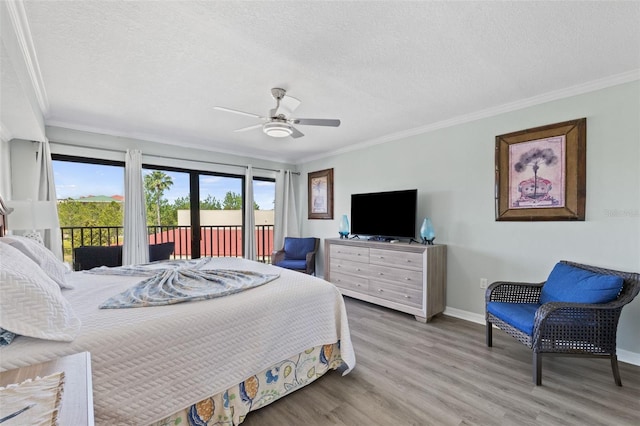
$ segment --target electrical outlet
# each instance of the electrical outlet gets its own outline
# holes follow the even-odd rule
[[[480,288],[482,289],[486,289],[488,285],[488,282],[486,278],[481,278],[480,281]]]

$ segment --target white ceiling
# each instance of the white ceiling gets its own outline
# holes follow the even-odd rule
[[[640,69],[640,2],[498,2],[300,1],[296,2],[198,1],[24,1],[24,8],[49,108],[43,112],[46,124],[296,163],[364,144],[374,143],[447,121]],[[340,128],[297,126],[307,136],[297,139],[271,139],[258,129],[237,134],[232,130],[258,123],[258,119],[216,111],[215,105],[266,115],[275,104],[270,94],[271,87],[281,87],[302,101],[295,117],[342,119]]]

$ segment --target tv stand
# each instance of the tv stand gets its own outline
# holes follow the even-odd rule
[[[445,311],[446,280],[446,245],[422,245],[400,242],[393,244],[379,241],[363,240],[358,241],[330,238],[325,240],[325,260],[324,279],[336,285],[343,295],[369,302],[414,315],[417,321],[427,322],[435,315]]]

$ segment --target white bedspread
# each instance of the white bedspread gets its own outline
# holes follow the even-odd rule
[[[100,310],[98,304],[139,281],[139,277],[106,276],[77,272],[68,280],[76,289],[62,290],[83,323],[79,336],[71,343],[47,341],[21,336],[10,345],[0,350],[0,371],[46,361],[61,356],[84,351],[91,351],[96,424],[148,424],[242,381],[256,373],[279,361],[315,346],[341,341],[341,354],[350,371],[356,364],[343,299],[337,288],[323,280],[296,272],[235,258],[220,258],[211,260],[208,268],[238,269],[280,274],[280,279],[245,292],[217,299],[148,308]]]

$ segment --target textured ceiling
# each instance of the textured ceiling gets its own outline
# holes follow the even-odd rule
[[[48,101],[47,124],[290,162],[303,161],[419,128],[529,98],[640,69],[640,2],[383,2],[111,1],[24,1],[24,7]],[[282,87],[302,102],[294,116],[309,118],[341,118],[340,128],[297,126],[307,136],[297,139],[273,139],[257,129],[236,134],[232,130],[258,123],[258,119],[214,110],[215,105],[266,115],[275,104],[270,94],[271,87]]]

